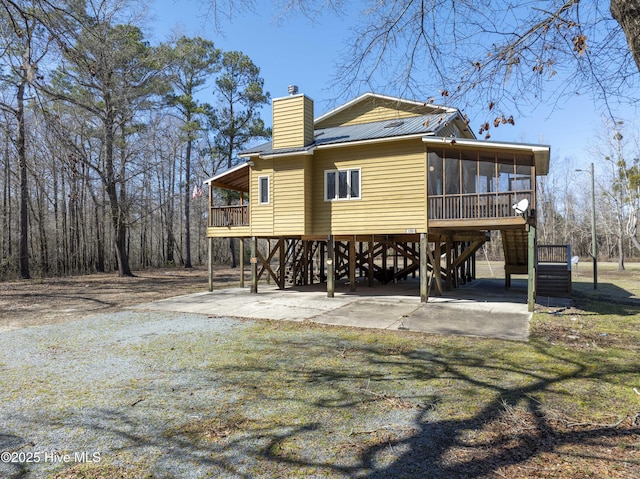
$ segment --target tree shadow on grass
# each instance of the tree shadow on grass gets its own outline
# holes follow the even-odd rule
[[[18,454],[21,448],[27,445],[25,440],[23,438],[10,434],[6,434],[0,431],[0,451],[3,455],[0,464],[0,477],[6,477],[9,479],[16,479],[25,477],[27,470],[25,463],[18,460],[19,458]]]
[[[579,381],[618,383],[640,370],[640,360],[618,362],[534,343],[526,346],[510,342],[486,341],[475,351],[473,339],[460,340],[452,347],[450,337],[428,345],[402,340],[398,345],[374,334],[365,342],[359,333],[332,330],[280,331],[276,328],[266,336],[257,335],[228,348],[232,361],[191,366],[189,382],[185,382],[184,371],[173,368],[159,380],[146,382],[134,392],[141,399],[124,404],[70,411],[60,419],[48,421],[44,428],[73,432],[75,448],[91,449],[100,437],[102,464],[75,465],[54,471],[56,478],[73,477],[79,468],[120,467],[125,477],[136,477],[136,470],[158,477],[277,477],[400,478],[577,477],[595,476],[603,466],[611,477],[633,477],[640,469],[637,416],[619,424],[600,424],[585,417],[581,424],[568,424],[567,417],[547,408],[544,395],[589,394],[584,390],[572,391]],[[561,465],[578,462],[583,471],[546,470],[550,456]],[[8,478],[30,477],[24,468]],[[628,411],[612,411],[623,416],[636,411],[631,404]],[[621,454],[597,454],[620,447]],[[30,418],[39,428],[44,418]],[[525,347],[530,350],[524,355],[515,353]],[[526,474],[515,472],[526,466]]]
[[[505,475],[498,471],[523,464],[542,454],[564,455],[568,446],[600,446],[603,439],[615,439],[614,444],[633,444],[640,433],[640,427],[616,428],[617,424],[590,424],[588,418],[578,427],[559,427],[552,414],[535,398],[537,394],[551,390],[556,386],[577,379],[603,380],[619,374],[632,374],[638,365],[606,368],[591,373],[585,364],[556,356],[555,359],[572,368],[568,373],[545,377],[532,371],[512,370],[530,377],[529,384],[507,387],[475,378],[461,371],[459,363],[448,361],[443,363],[430,357],[429,362],[436,362],[456,381],[493,391],[496,397],[469,418],[433,421],[421,414],[416,417],[416,434],[392,444],[395,448],[405,445],[405,452],[389,465],[372,471],[366,476],[372,478],[415,477],[477,478],[484,477],[514,477],[513,473]],[[640,455],[636,452],[635,457],[626,456],[624,460],[613,456],[601,458],[615,468],[626,462],[627,472],[640,472]],[[365,452],[362,457],[362,464],[371,463],[377,452],[373,449]],[[533,466],[527,473],[527,477],[538,477]],[[411,358],[422,362],[419,353]],[[485,437],[479,440],[473,438],[484,433]],[[498,425],[501,431],[496,432],[492,426]],[[568,477],[573,475],[562,476],[562,471],[557,471],[557,476]],[[590,457],[581,457],[588,462]],[[625,473],[618,477],[627,477]]]
[[[600,424],[587,418],[577,422],[546,408],[535,396],[555,390],[568,390],[576,380],[614,381],[617,376],[638,374],[640,363],[617,365],[602,362],[589,364],[557,354],[538,346],[535,353],[561,365],[564,372],[552,374],[536,370],[535,364],[528,370],[518,364],[505,362],[499,368],[472,352],[441,356],[428,351],[413,351],[393,356],[392,366],[405,381],[429,381],[445,378],[463,394],[465,389],[481,390],[493,397],[475,410],[440,415],[438,411],[447,399],[437,392],[422,396],[405,397],[406,391],[379,393],[378,397],[404,403],[416,402],[410,430],[398,423],[400,433],[393,434],[393,424],[364,432],[378,435],[375,439],[358,443],[349,465],[340,465],[330,460],[325,461],[309,459],[305,454],[282,454],[293,438],[274,439],[264,455],[264,459],[281,465],[286,462],[295,469],[320,470],[342,477],[395,478],[400,477],[451,478],[514,477],[513,473],[505,476],[499,471],[527,464],[538,457],[562,457],[581,462],[580,467],[592,467],[592,474],[597,474],[604,466],[612,477],[632,477],[640,472],[640,454],[636,445],[640,428],[637,415],[611,424]],[[328,369],[312,374],[316,381],[324,381],[327,389],[340,390],[341,401],[334,401],[331,407],[348,408],[371,401],[366,395],[353,398],[353,391],[345,386],[345,380],[358,382],[367,377],[383,390],[387,376],[369,374],[341,376]],[[371,362],[383,367],[388,358],[384,352],[369,347],[367,356]],[[480,377],[519,375],[522,380],[504,384],[497,380]],[[531,467],[525,475],[536,478],[535,469],[545,470],[545,462]],[[574,472],[558,471],[551,477],[575,477]],[[351,440],[344,440],[334,447],[352,446]],[[620,447],[620,454],[611,454],[611,448]],[[385,415],[384,407],[371,413]],[[596,460],[604,465],[588,464]]]

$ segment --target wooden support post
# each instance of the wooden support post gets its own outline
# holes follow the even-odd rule
[[[411,248],[414,252],[416,250],[416,246],[415,242],[412,242],[411,244]],[[412,273],[412,278],[415,278],[416,276],[416,270],[413,270]]]
[[[245,268],[244,270],[245,254],[245,240],[244,238],[240,238],[240,250],[239,254],[240,274],[240,288],[244,288],[245,284],[244,276]]]
[[[327,270],[327,297],[334,297],[335,287],[335,248],[334,239],[333,235],[328,235],[327,242],[327,258],[326,262]]]
[[[419,267],[420,289],[420,302],[427,302],[429,293],[428,288],[428,280],[427,259],[428,255],[427,250],[428,247],[427,242],[427,234],[421,232],[420,236],[419,253]]]
[[[303,285],[309,285],[309,248],[307,240],[302,240],[303,250],[303,257],[302,261],[303,261],[302,267]]]
[[[408,266],[408,256],[407,258],[408,243],[404,242],[406,243],[402,243],[403,245],[403,270],[406,270]],[[407,278],[405,277],[404,279],[406,280]]]
[[[307,267],[307,275],[305,279],[306,284],[313,285],[314,261],[315,252],[314,247],[314,242],[310,240],[307,254],[308,258]]]
[[[209,292],[213,291],[213,238],[209,236],[208,241],[208,288]]]
[[[372,238],[368,243],[368,286],[373,288],[374,280],[374,248],[375,244]]]
[[[388,282],[387,278],[388,270],[387,260],[388,246],[386,242],[382,242],[384,243],[381,243],[383,247],[382,250],[382,270],[383,274],[382,276],[383,280],[383,284],[387,283]]]
[[[475,254],[470,258],[471,264],[471,275],[470,279],[473,280],[477,279],[476,278],[476,258]]]
[[[446,279],[445,288],[448,292],[455,285],[453,280],[452,282],[452,276],[456,275],[452,270],[452,244],[451,237],[447,236],[446,241],[445,254],[446,252]]]
[[[536,269],[535,261],[536,239],[536,227],[530,223],[528,226],[528,311],[533,313],[535,306],[535,285]]]
[[[279,275],[277,279],[279,289],[285,289],[286,271],[286,260],[285,241],[284,237],[280,237],[278,241],[279,255]]]
[[[433,253],[434,259],[433,267],[434,273],[434,282],[435,294],[439,296],[443,295],[442,283],[441,260],[442,244],[439,237],[435,242],[434,255]]]
[[[349,251],[348,255],[349,267],[349,275],[350,291],[355,293],[356,289],[356,238],[354,235],[349,242]]]
[[[251,281],[250,292],[256,294],[258,291],[258,285],[257,262],[257,239],[254,235],[251,239],[251,255],[250,259],[251,267]]]
[[[398,274],[398,243],[394,241],[393,246],[394,244],[393,250],[394,254],[393,259],[393,283],[396,284],[398,283],[397,272]]]
[[[271,239],[267,239],[267,246],[268,244],[267,250],[267,254],[270,255],[271,251]],[[270,285],[271,283],[271,275],[269,274],[267,274],[266,282]]]
[[[320,276],[319,274],[320,283],[322,283],[326,281],[325,267],[326,261],[325,257],[326,255],[326,243],[324,242],[320,242],[320,249],[319,268]]]

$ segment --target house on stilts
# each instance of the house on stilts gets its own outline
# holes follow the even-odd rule
[[[477,140],[458,109],[368,93],[314,119],[313,100],[290,86],[289,96],[273,99],[273,140],[240,153],[245,162],[208,180],[209,192],[208,239],[211,252],[213,238],[239,238],[242,253],[250,240],[251,292],[257,293],[258,280],[266,275],[280,287],[326,281],[328,296],[333,296],[336,280],[347,280],[353,292],[360,285],[399,281],[410,276],[419,276],[421,301],[475,277],[474,253],[488,240],[490,231],[500,231],[505,255],[505,275],[507,288],[512,274],[529,274],[529,307],[533,309],[536,287],[536,178],[549,172],[550,146]],[[240,192],[240,205],[215,206],[215,187]],[[210,287],[212,262],[210,254]]]

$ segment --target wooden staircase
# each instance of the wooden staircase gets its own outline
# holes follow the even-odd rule
[[[528,274],[528,233],[523,229],[521,230],[501,230],[505,267],[505,288],[509,289],[511,286],[511,274]]]
[[[292,240],[288,245],[285,256],[285,281],[290,284],[299,285],[307,284],[308,278],[308,271],[312,269],[313,258],[320,242],[314,241]]]

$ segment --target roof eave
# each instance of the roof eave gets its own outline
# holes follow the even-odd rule
[[[278,153],[277,151],[258,154],[261,159],[267,159],[284,157],[295,156],[301,156],[312,155],[316,147],[315,146],[304,150],[290,152]]]

